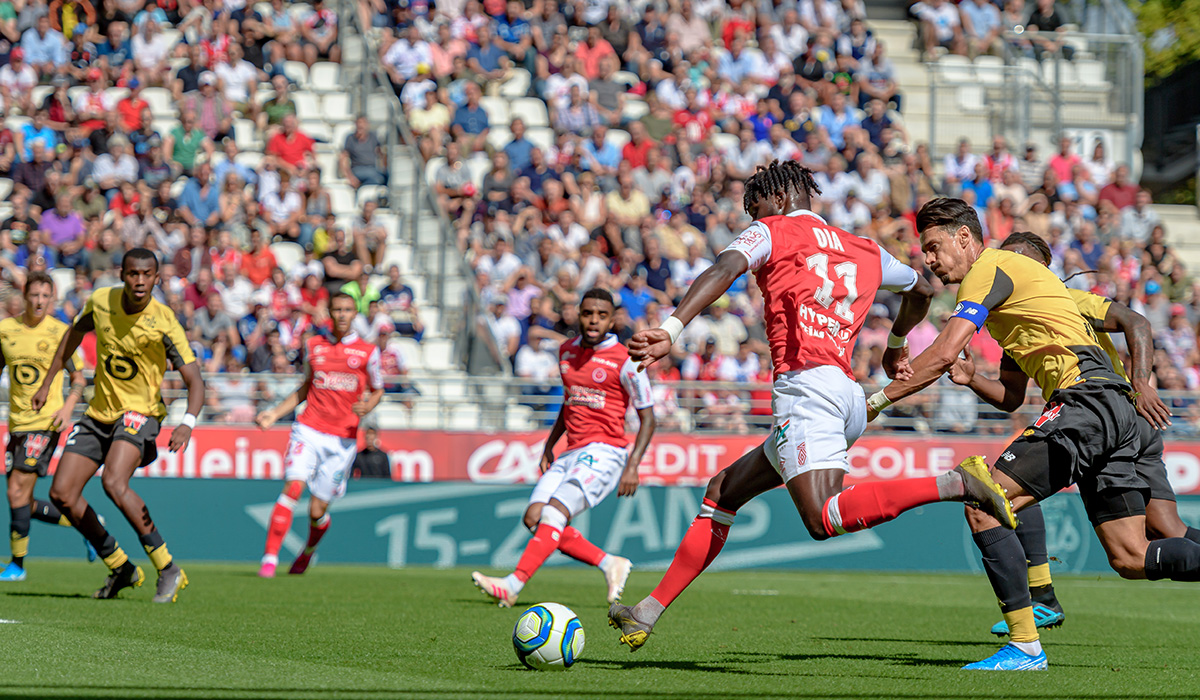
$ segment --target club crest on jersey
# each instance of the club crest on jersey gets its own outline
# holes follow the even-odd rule
[[[1062,404],[1057,404],[1052,407],[1047,409],[1043,413],[1034,424],[1034,428],[1039,428],[1043,425],[1056,419],[1061,411]]]
[[[347,356],[346,360],[348,366],[352,369],[356,369],[360,366],[361,362],[359,358],[354,356]]]
[[[139,413],[130,411],[123,414],[122,418],[124,429],[128,434],[135,435],[140,431],[147,421],[147,416]]]
[[[26,456],[25,462],[29,466],[34,466],[49,444],[49,440],[48,436],[37,434],[31,434],[26,437],[24,444]]]
[[[603,383],[607,378],[607,373],[605,369],[601,368],[595,368],[592,373],[592,380],[597,383]]]

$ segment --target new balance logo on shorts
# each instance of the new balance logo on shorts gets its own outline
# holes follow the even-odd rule
[[[35,466],[43,452],[49,444],[49,439],[46,435],[32,434],[27,436],[24,443],[26,455],[25,462],[27,466]]]
[[[139,413],[130,411],[123,414],[122,418],[125,431],[132,435],[136,435],[147,422],[147,417]]]

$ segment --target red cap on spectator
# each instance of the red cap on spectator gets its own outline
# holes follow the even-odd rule
[[[1170,312],[1172,316],[1186,315],[1186,309],[1184,305],[1178,303],[1171,306]]]
[[[10,55],[10,61],[16,61],[23,60],[24,56],[24,52],[22,48],[16,47],[11,50]]]
[[[87,71],[86,78],[89,82],[90,81],[98,80],[103,76],[100,70],[96,68],[92,68]]]

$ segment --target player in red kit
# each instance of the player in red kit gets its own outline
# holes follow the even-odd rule
[[[794,161],[774,162],[747,180],[743,208],[756,219],[691,286],[674,313],[658,328],[636,332],[629,349],[641,369],[665,357],[687,323],[726,292],[735,279],[752,270],[765,302],[765,325],[773,359],[773,428],[767,440],[709,481],[701,511],[685,535],[666,574],[652,593],[635,606],[611,605],[609,622],[621,631],[621,641],[635,650],[641,647],[664,609],[713,561],[722,548],[737,509],[759,494],[784,483],[812,537],[819,540],[879,525],[914,507],[945,500],[976,502],[1015,528],[1011,506],[979,458],[970,458],[954,470],[940,476],[860,484],[843,491],[843,479],[848,470],[847,449],[864,431],[867,421],[864,391],[853,380],[850,363],[854,342],[879,288],[897,292],[903,298],[883,360],[889,376],[905,377],[911,374],[904,336],[923,319],[934,291],[928,283],[873,242],[833,227],[809,210],[811,195],[820,193],[810,171]]]
[[[559,347],[560,369],[564,386],[564,404],[545,444],[540,466],[542,474],[532,494],[523,522],[533,533],[513,573],[501,578],[488,577],[477,571],[472,573],[473,583],[502,607],[511,607],[531,576],[555,550],[603,570],[607,583],[610,604],[620,599],[631,565],[628,559],[607,553],[584,538],[569,522],[588,508],[596,507],[615,487],[619,496],[633,496],[638,486],[638,466],[656,428],[651,385],[645,373],[638,372],[626,348],[611,331],[616,310],[612,295],[602,288],[586,291],[580,305],[581,335]],[[626,410],[632,403],[641,423],[631,451],[624,430]],[[565,432],[567,436],[566,452],[555,460],[554,447]]]
[[[304,573],[320,540],[330,525],[329,504],[345,494],[348,475],[357,452],[357,433],[360,419],[376,407],[383,395],[379,349],[350,330],[358,309],[352,296],[339,292],[330,301],[332,332],[330,339],[317,335],[306,342],[306,372],[303,384],[280,404],[259,414],[255,422],[265,431],[305,400],[308,404],[292,427],[285,460],[285,486],[272,512],[265,549],[259,575],[267,579],[274,576],[281,544],[291,525],[294,508],[306,482],[310,493],[310,530],[306,546],[288,572],[292,574]]]

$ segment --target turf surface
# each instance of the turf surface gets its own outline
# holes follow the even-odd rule
[[[25,697],[368,698],[380,697],[659,698],[1127,698],[1165,700],[1200,697],[1200,586],[1060,577],[1057,587],[1068,614],[1066,627],[1044,634],[1051,666],[1047,673],[962,672],[958,666],[987,656],[999,646],[987,631],[998,615],[983,577],[940,575],[807,574],[772,572],[715,573],[700,578],[669,611],[646,647],[632,655],[606,625],[603,580],[597,572],[576,568],[543,570],[528,587],[522,602],[557,601],[572,607],[583,621],[588,641],[580,663],[567,673],[527,672],[515,659],[508,636],[519,611],[494,608],[469,584],[469,571],[324,566],[305,576],[258,580],[251,565],[187,565],[192,583],[174,606],[150,604],[154,581],[114,602],[86,599],[105,577],[101,565],[31,559],[29,581],[0,587],[0,635],[6,660],[0,695]],[[658,579],[657,573],[634,573],[626,600],[638,600]]]

